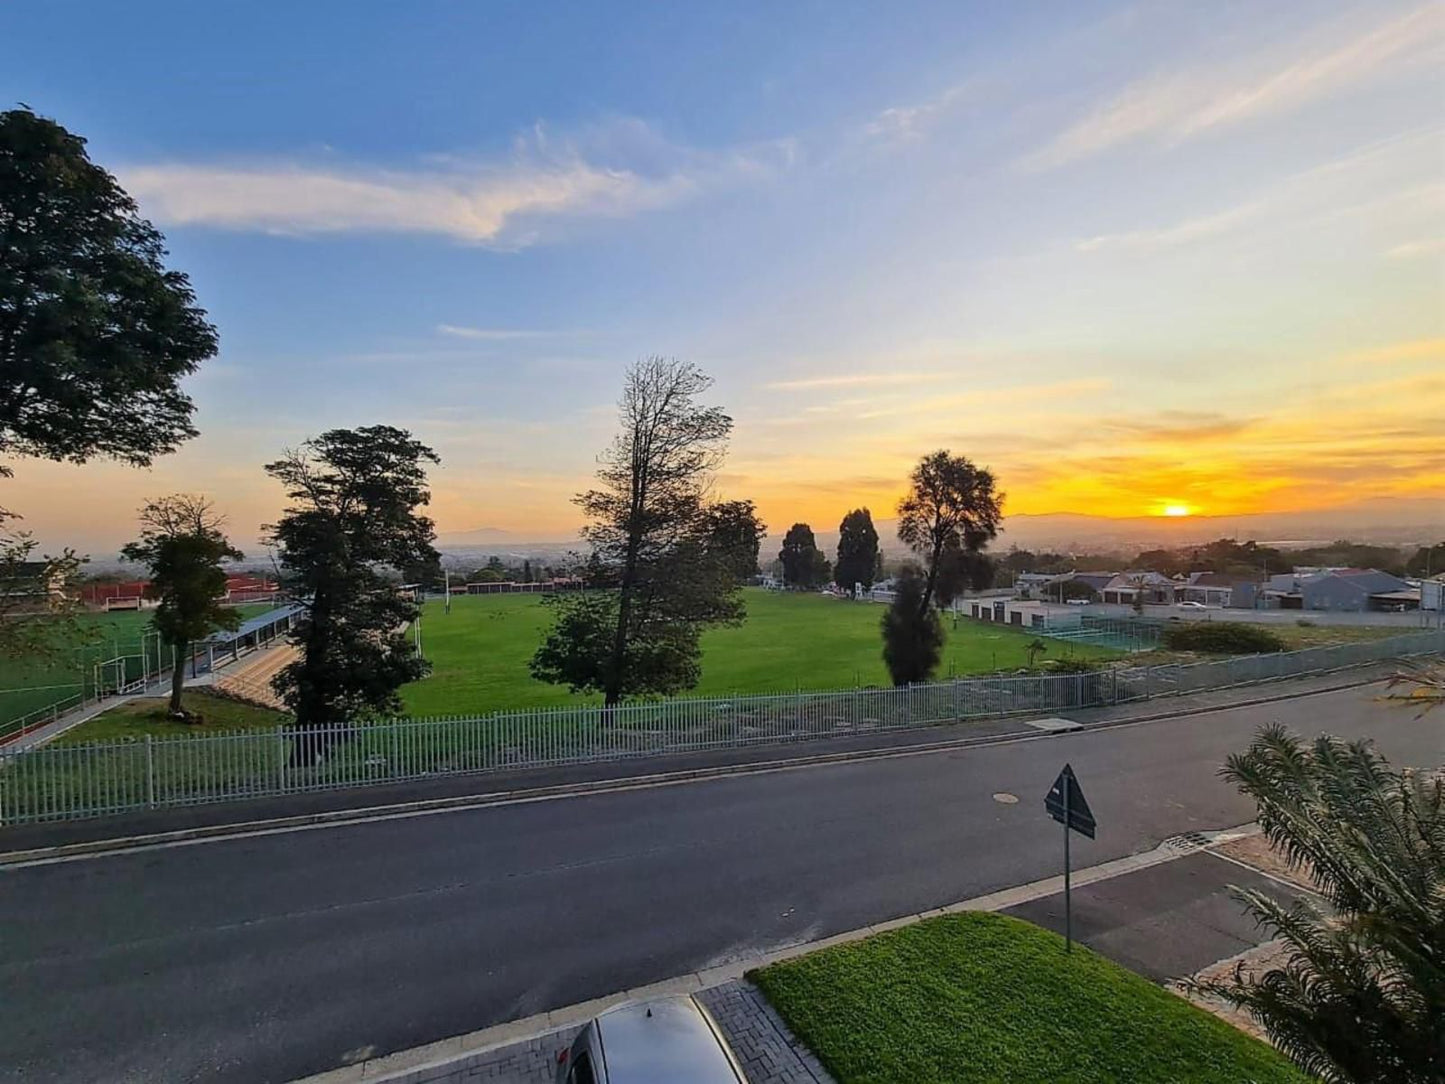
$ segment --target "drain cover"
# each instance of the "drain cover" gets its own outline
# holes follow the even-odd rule
[[[1005,792],[999,792],[992,795],[993,800],[1002,804],[1016,804],[1020,801],[1016,795]]]
[[[1202,849],[1208,846],[1210,841],[1206,836],[1198,832],[1187,832],[1167,838],[1164,842],[1165,845],[1177,851],[1194,851]]]

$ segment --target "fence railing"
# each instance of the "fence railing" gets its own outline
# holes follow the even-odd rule
[[[1428,632],[1375,641],[1176,666],[1120,667],[1075,674],[992,676],[913,686],[627,704],[609,710],[599,707],[546,709],[475,716],[399,720],[320,730],[281,728],[47,746],[0,756],[0,824],[93,817],[130,811],[475,773],[646,757],[662,754],[792,743],[1008,716],[1044,714],[1279,679],[1414,655],[1445,653],[1445,632]]]

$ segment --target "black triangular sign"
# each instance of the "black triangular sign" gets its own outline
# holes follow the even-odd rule
[[[1068,794],[1068,808],[1067,827],[1095,839],[1096,822],[1070,765],[1066,764],[1046,796],[1045,805],[1051,817],[1061,824],[1065,823],[1065,787]]]

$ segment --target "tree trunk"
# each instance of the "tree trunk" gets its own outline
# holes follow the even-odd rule
[[[941,543],[935,543],[927,572],[919,613],[919,620],[926,619],[934,590],[943,548]]]
[[[173,666],[170,699],[168,710],[169,714],[175,716],[183,713],[182,696],[185,678],[185,660],[188,654],[189,645],[186,641],[173,645]]]

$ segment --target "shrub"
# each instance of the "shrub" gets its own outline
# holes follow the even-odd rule
[[[899,686],[928,680],[939,664],[945,638],[943,624],[936,610],[931,607],[922,609],[924,584],[917,573],[906,569],[898,580],[895,597],[882,619],[883,657],[894,685]]]
[[[1189,622],[1165,628],[1162,638],[1164,647],[1172,650],[1201,652],[1215,654],[1242,654],[1271,653],[1285,650],[1286,645],[1274,632],[1259,625],[1235,622]]]
[[[1088,659],[1073,657],[1067,657],[1047,661],[1044,666],[1052,673],[1065,674],[1091,673],[1101,669],[1100,664]]]

